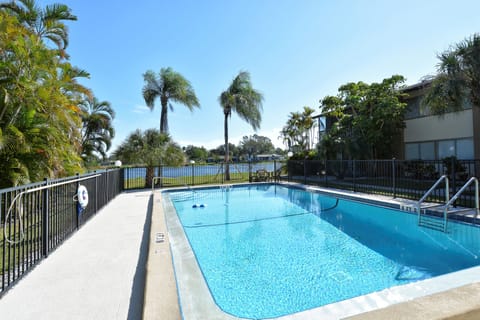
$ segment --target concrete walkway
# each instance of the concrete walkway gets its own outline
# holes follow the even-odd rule
[[[118,196],[89,221],[77,232],[21,280],[0,299],[0,318],[14,320],[33,319],[37,320],[78,319],[100,320],[109,319],[141,319],[145,281],[145,265],[147,254],[152,202],[149,191],[123,193]]]

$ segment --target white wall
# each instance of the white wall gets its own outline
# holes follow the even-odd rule
[[[406,127],[404,130],[404,140],[407,144],[409,142],[443,140],[450,139],[473,137],[473,118],[472,109],[468,109],[457,113],[450,113],[443,116],[429,116],[405,121]]]

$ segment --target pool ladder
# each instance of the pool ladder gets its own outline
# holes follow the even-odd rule
[[[447,232],[448,218],[449,213],[451,213],[450,209],[461,194],[473,183],[475,183],[475,220],[478,216],[479,212],[479,183],[477,178],[475,177],[470,178],[454,196],[450,200],[449,195],[450,192],[448,176],[442,175],[436,182],[423,196],[417,203],[415,207],[418,215],[418,225],[421,226],[445,232]],[[428,196],[435,190],[442,181],[445,181],[445,204],[431,204],[423,205]],[[454,213],[459,213],[473,210],[470,208],[461,208],[455,210]],[[428,211],[435,208],[442,208],[442,210],[433,210],[429,213]]]

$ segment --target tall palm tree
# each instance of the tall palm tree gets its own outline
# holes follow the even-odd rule
[[[465,106],[465,97],[476,106],[480,108],[480,34],[477,33],[452,47],[448,50],[438,55],[440,61],[437,67],[438,74],[433,78],[431,88],[427,93],[423,101],[424,105],[428,106],[434,113],[439,114],[451,111],[460,111]]]
[[[115,115],[115,112],[108,101],[100,101],[95,97],[88,97],[80,104],[82,123],[82,158],[85,160],[93,156],[95,152],[99,153],[104,159],[106,157],[106,153],[111,146],[111,141],[115,134],[112,121]]]
[[[68,29],[64,22],[65,21],[73,21],[78,20],[76,16],[72,14],[70,8],[63,4],[54,4],[48,5],[43,8],[39,7],[34,0],[12,0],[12,1],[0,4],[0,9],[13,13],[18,19],[18,20],[38,36],[43,39],[47,39],[53,42],[62,54],[68,44]]]
[[[243,120],[250,124],[255,131],[260,128],[262,105],[263,98],[262,94],[255,90],[252,86],[249,73],[245,71],[241,71],[234,79],[226,91],[222,92],[219,98],[220,105],[223,109],[224,117],[225,159],[226,166],[225,177],[226,180],[230,180],[229,163],[228,123],[228,121],[232,114],[232,112],[236,112]]]
[[[145,83],[142,92],[145,101],[148,107],[153,111],[155,100],[159,97],[161,105],[160,133],[168,133],[168,124],[167,113],[169,107],[173,112],[173,105],[169,102],[175,102],[185,105],[191,112],[194,107],[200,107],[200,105],[193,88],[188,80],[187,80],[179,73],[169,67],[167,68],[162,68],[157,76],[153,71],[149,70],[143,75]]]

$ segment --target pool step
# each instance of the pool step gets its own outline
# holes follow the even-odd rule
[[[420,226],[436,230],[443,232],[446,232],[445,227],[446,223],[443,219],[438,217],[425,214],[420,214],[418,223],[419,225]]]

